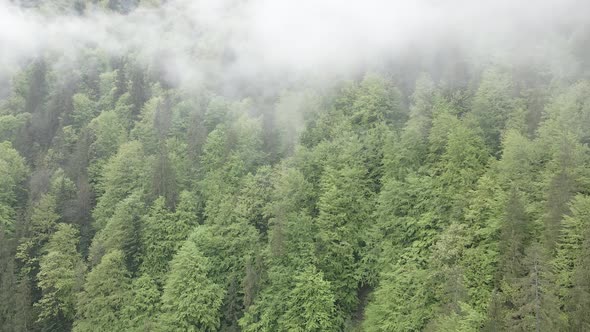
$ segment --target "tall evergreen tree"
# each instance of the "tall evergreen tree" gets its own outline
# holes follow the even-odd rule
[[[323,280],[322,273],[315,270],[315,268],[308,268],[295,277],[295,284],[286,300],[288,309],[285,313],[279,320],[279,329],[289,331],[304,331],[308,332],[321,331],[335,331],[340,330],[340,323],[338,320],[335,304],[335,299],[331,292],[331,288],[328,282]]]
[[[73,331],[91,331],[122,330],[124,326],[124,318],[122,309],[129,298],[131,282],[130,276],[125,265],[124,256],[123,252],[119,250],[113,250],[102,257],[101,262],[88,273],[82,292],[78,294],[76,319],[74,323]]]
[[[588,295],[590,291],[587,275],[589,261],[586,254],[589,247],[588,235],[590,230],[590,200],[587,196],[577,195],[571,203],[572,216],[565,216],[563,227],[560,236],[556,257],[554,261],[554,266],[558,274],[557,279],[560,292],[561,303],[567,316],[570,331],[583,330],[590,326],[590,322],[585,314],[586,310],[590,307],[588,301]]]
[[[39,310],[39,320],[47,330],[57,331],[70,330],[75,316],[76,296],[83,284],[85,268],[81,255],[76,251],[79,240],[79,233],[73,226],[65,224],[59,224],[56,231],[51,237],[43,249],[44,253],[40,260],[40,267],[38,275],[38,285],[42,292],[42,297],[35,305]]]
[[[201,331],[217,331],[220,325],[220,309],[223,298],[223,289],[209,278],[210,269],[209,262],[199,251],[193,240],[189,238],[171,262],[171,270],[165,285],[162,297],[163,305],[162,323],[166,330]]]
[[[174,234],[176,221],[172,217],[172,213],[166,209],[164,197],[160,197],[154,203],[149,212],[143,219],[142,236],[143,259],[141,269],[144,273],[149,275],[158,280],[162,280],[168,269],[169,262],[173,257],[179,242],[182,241],[182,236]]]
[[[146,178],[147,174],[146,165],[148,166],[141,142],[133,141],[121,146],[117,154],[109,162],[105,167],[104,172],[98,187],[103,194],[98,199],[93,214],[97,228],[100,229],[104,227],[113,213],[113,206],[123,200],[136,191],[142,192],[146,187]]]
[[[427,283],[428,271],[418,268],[412,263],[394,266],[391,271],[383,275],[380,284],[373,294],[373,298],[365,310],[366,318],[363,324],[363,328],[367,331],[404,331],[421,330],[432,315],[432,295]]]
[[[138,278],[133,280],[131,288],[131,295],[122,310],[124,319],[125,331],[146,331],[161,331],[162,327],[158,319],[161,307],[161,293],[157,284],[149,275],[143,275]]]

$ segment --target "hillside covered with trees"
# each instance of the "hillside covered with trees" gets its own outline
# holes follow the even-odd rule
[[[452,42],[431,52],[407,51],[390,60],[329,79],[311,76],[255,82],[213,72],[197,85],[173,80],[159,61],[146,61],[140,52],[115,53],[86,44],[74,60],[65,53],[49,52],[20,62],[0,94],[0,331],[308,331],[590,331],[590,34],[587,26],[571,24],[540,41],[547,56],[524,62],[508,56],[479,61]],[[19,6],[50,15],[63,11],[82,16],[91,1],[26,1]],[[124,16],[142,6],[158,6],[157,2],[112,1],[95,3],[101,10]],[[232,55],[209,48],[195,51],[217,60],[206,68],[230,66]]]

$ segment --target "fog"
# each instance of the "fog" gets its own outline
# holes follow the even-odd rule
[[[508,56],[513,61],[531,61],[559,62],[560,55],[545,52],[543,47],[554,42],[551,37],[578,25],[590,10],[588,2],[571,0],[511,1],[507,0],[481,1],[453,0],[446,1],[426,0],[411,1],[363,0],[338,1],[334,0],[200,0],[172,0],[158,6],[142,5],[125,15],[94,7],[86,8],[82,14],[60,10],[59,1],[46,1],[39,10],[27,9],[9,0],[0,0],[0,75],[5,80],[20,65],[40,56],[50,56],[61,59],[55,64],[60,67],[84,58],[84,50],[93,46],[110,55],[134,54],[148,66],[157,66],[171,82],[176,84],[197,83],[215,77],[227,81],[291,80],[300,77],[342,75],[389,61],[402,54],[407,57],[409,52],[427,53],[451,45],[468,51],[470,57],[479,61],[500,61]]]

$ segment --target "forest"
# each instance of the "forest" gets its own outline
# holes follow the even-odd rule
[[[487,39],[483,46],[442,35],[418,42],[384,37],[366,42],[368,62],[347,41],[322,48],[323,41],[287,46],[273,53],[259,38],[247,37],[253,47],[227,39],[230,32],[244,39],[249,32],[218,29],[211,20],[187,18],[197,1],[63,0],[0,1],[0,235],[0,332],[85,331],[371,332],[420,331],[590,331],[590,32],[589,5],[567,0],[550,14],[565,18],[533,23],[507,41]],[[361,35],[390,20],[378,17],[373,27],[353,26]],[[469,38],[491,34],[491,25],[465,34]],[[227,1],[232,6],[246,6],[255,0]],[[152,39],[162,38],[158,46],[144,47]],[[258,59],[257,52],[271,54],[264,60]],[[544,8],[530,14],[541,19]],[[381,45],[396,43],[395,52]],[[292,54],[300,45],[307,53]],[[513,20],[520,24],[526,19],[515,15]]]

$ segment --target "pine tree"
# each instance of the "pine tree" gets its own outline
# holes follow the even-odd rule
[[[130,276],[125,265],[124,256],[123,252],[119,250],[113,250],[102,257],[101,262],[92,270],[87,275],[83,290],[78,296],[77,303],[77,314],[74,326],[73,331],[95,331],[122,330],[124,326],[124,318],[122,309],[129,299],[131,282]]]
[[[203,223],[202,206],[201,197],[192,192],[186,191],[182,191],[179,196],[179,202],[174,213],[174,217],[176,221],[178,229],[177,234],[181,236],[180,240],[186,239],[191,230],[198,225]]]
[[[128,301],[123,308],[123,322],[126,331],[146,331],[162,331],[162,327],[158,319],[161,307],[161,293],[157,284],[149,275],[143,275],[133,281],[131,287],[131,294]]]
[[[0,145],[0,224],[4,232],[13,230],[15,214],[15,209],[18,199],[22,198],[23,191],[22,190],[23,183],[28,173],[28,170],[23,159],[16,150],[14,150],[9,142],[2,142]]]
[[[125,123],[119,114],[114,111],[104,111],[94,118],[82,132],[81,136],[85,138],[84,141],[80,140],[79,144],[83,143],[87,145],[87,152],[79,158],[88,158],[88,165],[87,170],[88,174],[93,181],[97,181],[101,176],[103,168],[109,159],[116,154],[119,148],[127,139],[127,135]]]
[[[153,204],[148,214],[144,217],[143,222],[142,236],[143,260],[141,267],[143,273],[148,274],[160,282],[168,270],[168,266],[173,257],[178,245],[177,243],[181,241],[183,236],[175,234],[175,226],[176,222],[173,218],[172,213],[168,211],[165,205],[165,198],[159,197]]]
[[[294,277],[311,263],[316,261],[314,239],[316,233],[316,228],[312,219],[309,214],[311,207],[311,186],[305,179],[301,172],[293,168],[283,166],[277,173],[277,177],[274,182],[271,201],[265,210],[270,217],[269,224],[269,241],[267,249],[254,259],[250,257],[247,262],[247,273],[244,282],[244,297],[245,311],[244,316],[238,321],[242,331],[274,331],[279,329],[279,319],[289,309],[286,300],[295,284]]]
[[[42,292],[42,297],[35,305],[39,310],[39,321],[45,326],[57,331],[70,329],[75,316],[76,295],[82,286],[85,270],[81,255],[76,251],[79,240],[79,233],[73,226],[66,224],[59,224],[55,233],[51,235],[50,239],[43,249],[44,254],[40,259],[40,269],[37,277],[38,285]]]
[[[123,252],[126,265],[129,271],[133,273],[137,271],[142,259],[141,255],[142,251],[141,240],[141,219],[144,212],[144,206],[138,193],[134,193],[114,206],[113,215],[108,221],[105,227],[96,234],[89,249],[89,260],[91,265],[97,265],[103,256],[113,250],[120,250]]]
[[[220,309],[223,298],[223,289],[209,278],[210,269],[209,262],[199,251],[193,240],[189,239],[184,244],[171,263],[171,270],[165,284],[162,298],[163,306],[162,323],[166,330],[201,331],[217,331],[220,325]]]
[[[87,94],[77,93],[72,98],[73,107],[73,111],[70,115],[72,125],[76,128],[82,128],[89,123],[92,119],[96,117],[97,113],[97,108],[95,102],[89,98]]]
[[[50,194],[44,194],[39,201],[34,204],[30,218],[26,235],[20,238],[18,244],[15,256],[19,264],[20,287],[34,287],[39,269],[39,259],[42,249],[55,231],[60,217],[56,212],[56,201],[54,196]],[[26,291],[22,289],[23,293],[32,292],[33,289]]]
[[[590,308],[590,274],[589,276],[590,260],[587,254],[590,250],[590,240],[588,240],[589,233],[586,229],[585,238],[582,248],[582,253],[577,259],[577,264],[573,270],[572,281],[572,288],[568,290],[570,301],[566,305],[568,316],[569,326],[572,331],[582,331],[590,328],[590,320],[587,313],[589,312]]]
[[[5,331],[16,326],[15,317],[16,319],[17,274],[14,256],[14,240],[8,238],[6,233],[2,230],[2,226],[0,226],[0,331]]]
[[[373,294],[373,298],[369,303],[365,312],[366,317],[363,323],[364,330],[369,332],[378,331],[418,331],[424,328],[425,324],[432,315],[432,295],[427,282],[428,272],[410,263],[394,266],[391,271],[384,274],[379,285]]]
[[[326,280],[330,282],[340,310],[347,312],[351,312],[357,303],[356,293],[363,271],[359,261],[362,254],[365,240],[364,227],[368,226],[370,204],[372,203],[372,196],[367,179],[367,172],[365,168],[352,158],[358,146],[354,140],[348,146],[344,142],[342,154],[334,162],[335,166],[329,165],[325,168],[322,178],[321,188],[322,192],[318,203],[319,213],[317,220],[318,232],[316,236],[316,249],[318,260],[318,267],[323,273]]]
[[[332,331],[340,331],[342,322],[338,321],[334,297],[329,282],[325,281],[321,272],[318,272],[313,266],[298,274],[295,278],[295,283],[293,288],[286,299],[287,303],[287,310],[279,320],[279,330],[309,332]]]
[[[93,212],[95,220],[96,228],[100,229],[104,227],[114,212],[112,207],[129,196],[136,191],[141,192],[145,189],[147,172],[146,167],[150,162],[150,158],[145,157],[141,143],[134,141],[122,145],[117,154],[111,159],[105,167],[101,180],[99,184],[99,188],[103,194],[99,197],[96,207]]]
[[[526,273],[526,269],[523,264],[524,253],[531,236],[531,227],[529,217],[526,212],[522,196],[514,187],[509,194],[501,229],[499,248],[500,252],[500,270],[503,277],[511,280],[519,277]]]
[[[523,260],[523,264],[527,269],[526,274],[520,278],[506,290],[510,290],[506,294],[512,304],[506,322],[506,326],[509,331],[558,331],[563,330],[563,322],[554,287],[554,278],[546,256],[540,244],[536,243],[526,249],[526,255]]]
[[[487,145],[492,152],[497,152],[500,146],[501,134],[505,128],[509,116],[517,107],[517,103],[513,95],[513,85],[512,78],[507,74],[498,69],[493,68],[485,71],[473,100],[473,115],[479,126],[483,131],[483,136]]]
[[[587,257],[587,253],[590,248],[590,243],[587,236],[590,231],[590,197],[578,194],[572,201],[570,205],[572,212],[571,216],[566,216],[563,222],[563,226],[557,248],[557,255],[553,263],[558,275],[557,277],[560,294],[561,303],[567,316],[569,327],[571,331],[582,330],[590,327],[590,322],[585,313],[590,308],[590,304],[588,300],[590,293],[590,286],[587,273],[590,262]]]
[[[435,184],[439,190],[436,193],[437,198],[433,198],[433,205],[438,206],[437,212],[450,220],[458,219],[463,212],[468,192],[474,189],[478,179],[485,170],[488,156],[484,142],[478,137],[474,131],[469,129],[462,123],[455,126],[448,134],[444,148],[444,151],[439,160],[433,167],[436,175]]]

